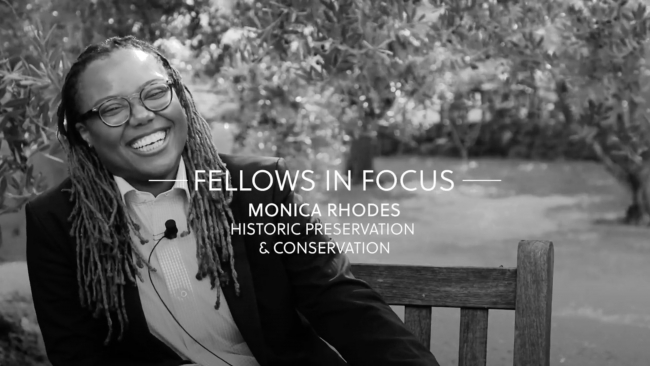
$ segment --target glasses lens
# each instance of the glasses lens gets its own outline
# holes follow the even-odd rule
[[[117,99],[110,100],[105,103],[100,107],[99,112],[100,117],[106,124],[111,125],[118,125],[122,124],[129,119],[130,115],[130,106],[127,100],[120,98],[115,98]]]
[[[167,83],[156,83],[149,86],[143,90],[141,95],[144,106],[150,110],[155,111],[159,111],[166,108],[170,104],[172,95],[170,87]]]

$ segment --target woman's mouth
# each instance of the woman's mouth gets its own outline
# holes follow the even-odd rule
[[[163,146],[167,139],[170,128],[162,131],[158,131],[143,137],[135,141],[129,145],[133,149],[144,153],[148,153],[158,149]]]

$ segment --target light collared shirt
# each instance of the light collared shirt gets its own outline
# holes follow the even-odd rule
[[[140,225],[140,232],[149,242],[143,245],[133,233],[132,238],[144,258],[148,259],[153,247],[164,234],[166,220],[175,220],[179,235],[174,239],[163,239],[155,249],[150,262],[157,272],[151,272],[151,279],[162,299],[169,309],[169,312],[156,293],[145,267],[141,271],[144,282],[136,281],[144,313],[151,333],[177,353],[182,358],[206,366],[221,366],[226,364],[204,349],[182,330],[170,314],[170,310],[183,327],[194,338],[211,351],[234,366],[259,366],[239,331],[231,315],[225,296],[221,293],[221,304],[218,311],[214,307],[219,287],[212,290],[208,279],[198,281],[195,276],[198,271],[198,265],[196,257],[196,240],[193,229],[189,235],[181,238],[179,234],[187,230],[187,219],[186,215],[190,196],[183,159],[181,158],[174,186],[170,190],[155,197],[151,193],[138,191],[121,177],[114,177],[130,216]]]

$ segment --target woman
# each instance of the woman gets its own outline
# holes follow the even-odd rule
[[[59,131],[68,155],[69,177],[59,186],[27,204],[27,260],[35,308],[50,361],[54,366],[89,365],[283,365],[438,365],[434,357],[404,327],[401,321],[374,291],[351,275],[349,261],[342,255],[285,255],[260,253],[260,243],[285,240],[328,241],[326,237],[311,235],[287,237],[262,235],[242,236],[229,230],[234,223],[305,223],[318,221],[310,217],[249,217],[248,204],[299,204],[300,196],[276,185],[267,191],[210,190],[206,183],[194,187],[194,170],[228,170],[231,187],[250,187],[254,171],[287,172],[283,159],[218,154],[212,143],[209,127],[197,112],[191,95],[165,57],[150,45],[132,37],[114,38],[87,48],[74,63],[65,80],[58,115]]]

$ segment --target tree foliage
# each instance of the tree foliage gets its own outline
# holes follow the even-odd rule
[[[639,222],[649,219],[647,71],[648,11],[642,1],[584,0],[503,1],[499,0],[272,0],[223,2],[167,0],[147,2],[146,12],[136,3],[90,2],[78,4],[64,0],[32,1],[0,7],[3,16],[18,13],[13,22],[2,16],[2,35],[6,38],[2,77],[3,129],[10,152],[2,157],[8,187],[28,174],[25,158],[52,140],[48,116],[55,101],[56,80],[65,70],[65,54],[90,41],[113,35],[134,34],[150,41],[172,36],[191,47],[197,55],[194,70],[200,75],[213,75],[224,82],[217,83],[241,107],[234,118],[240,127],[239,139],[276,155],[312,157],[335,151],[373,137],[379,128],[401,138],[435,127],[437,141],[451,141],[465,156],[488,133],[500,134],[497,138],[541,146],[548,145],[547,138],[562,138],[561,145],[568,149],[573,145],[568,136],[590,147],[607,169],[630,189],[634,201],[628,219]],[[64,40],[42,51],[37,42],[18,52],[26,39]],[[349,169],[369,168],[348,161]],[[470,118],[471,110],[480,111],[478,118]],[[38,29],[52,29],[49,38]],[[327,143],[314,143],[316,135]],[[349,160],[360,154],[349,154]]]

